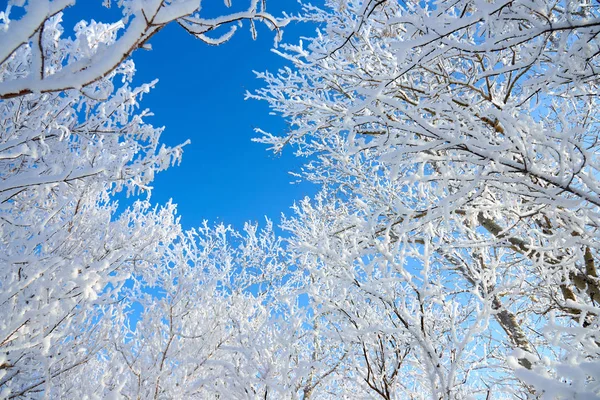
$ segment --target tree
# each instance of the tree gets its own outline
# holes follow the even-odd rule
[[[173,244],[153,270],[158,280],[150,282],[139,279],[124,295],[127,300],[115,305],[112,311],[113,318],[103,318],[102,323],[112,328],[112,332],[98,358],[61,378],[53,390],[52,396],[73,398],[93,393],[101,399],[113,394],[126,398],[288,398],[302,389],[308,372],[302,365],[308,328],[303,326],[306,310],[298,307],[294,287],[299,283],[290,277],[280,241],[274,235],[270,221],[264,230],[259,231],[255,225],[247,225],[241,234],[221,225],[213,229],[206,225],[185,233]],[[142,310],[134,325],[129,327],[125,316],[133,303]]]
[[[108,7],[114,4],[122,10],[123,17],[120,22],[112,26],[111,30],[121,30],[119,37],[114,37],[109,41],[103,41],[103,45],[78,54],[72,59],[63,59],[61,64],[53,65],[47,59],[56,50],[52,45],[52,40],[47,44],[44,33],[46,22],[66,8],[74,4],[76,0],[28,0],[24,17],[14,22],[9,19],[11,7],[23,5],[24,0],[9,1],[9,6],[2,16],[4,21],[3,32],[0,38],[0,65],[9,62],[19,50],[28,47],[31,51],[29,68],[14,73],[0,85],[0,99],[7,99],[33,93],[47,93],[71,89],[81,89],[102,79],[116,69],[129,58],[133,51],[146,45],[150,38],[170,23],[175,22],[192,35],[206,43],[213,45],[219,45],[229,40],[237,29],[234,23],[246,20],[250,21],[253,34],[256,35],[253,21],[257,20],[265,22],[271,29],[278,29],[286,23],[282,20],[278,20],[265,11],[265,1],[251,0],[248,10],[210,19],[201,17],[202,0],[104,0],[103,4]],[[212,38],[209,33],[224,27],[229,27],[228,33]],[[226,0],[226,4],[231,6],[231,0]]]
[[[248,97],[266,100],[290,122],[291,131],[281,137],[265,133],[261,141],[278,151],[290,144],[298,147],[298,154],[312,156],[303,176],[324,186],[316,200],[303,202],[283,225],[291,232],[290,248],[312,279],[308,292],[324,335],[335,336],[345,351],[335,379],[348,396],[359,386],[365,395],[386,398],[461,398],[469,395],[565,398],[591,398],[600,395],[599,343],[598,219],[600,207],[598,128],[599,8],[590,2],[548,1],[331,1],[325,11],[308,5],[306,19],[324,26],[307,45],[284,45],[281,54],[294,65],[275,74],[261,73],[267,87]],[[343,382],[358,380],[345,390]]]
[[[182,146],[171,148],[160,145],[159,140],[162,130],[144,122],[150,111],[139,109],[138,101],[155,83],[131,87],[134,66],[129,56],[169,22],[175,22],[207,44],[224,43],[236,29],[216,39],[206,35],[211,31],[245,19],[264,21],[274,29],[284,25],[264,11],[264,2],[252,1],[247,11],[212,19],[201,18],[199,1],[105,1],[105,6],[116,5],[123,11],[123,20],[112,24],[81,21],[75,28],[75,38],[62,37],[61,12],[75,1],[9,1],[8,9],[0,14],[0,375],[0,398],[25,398],[84,393],[90,378],[66,381],[86,365],[97,363],[108,351],[118,323],[124,323],[128,311],[136,304],[131,287],[134,279],[146,284],[133,287],[142,292],[158,282],[166,283],[166,262],[186,262],[183,255],[169,257],[177,249],[184,251],[178,242],[186,238],[175,215],[175,206],[152,207],[148,200],[139,200],[121,213],[113,196],[119,192],[135,195],[150,191],[154,174],[180,161]],[[10,20],[11,12],[20,7],[24,13],[20,19]]]
[[[114,194],[123,191],[133,195],[150,190],[154,174],[179,161],[183,147],[167,148],[159,144],[160,130],[143,121],[149,111],[139,111],[138,101],[153,85],[132,88],[133,63],[127,57],[171,21],[211,45],[227,41],[234,29],[216,39],[206,35],[240,20],[262,20],[275,29],[284,24],[265,12],[263,2],[252,1],[247,11],[213,19],[202,18],[199,0],[126,0],[104,3],[121,8],[124,19],[114,24],[78,23],[73,40],[61,37],[60,14],[72,1],[29,0],[22,19],[10,21],[11,10],[26,3],[14,0],[0,18],[0,261],[0,397],[251,398],[523,398],[594,398],[600,396],[599,280],[597,270],[599,217],[597,87],[600,21],[597,5],[585,2],[505,1],[399,2],[391,0],[327,0],[328,10],[307,6],[305,20],[323,25],[308,47],[285,45],[280,53],[294,64],[276,75],[265,73],[266,88],[251,96],[266,100],[289,120],[292,130],[281,138],[267,134],[261,140],[278,151],[290,143],[310,159],[304,177],[323,186],[317,198],[302,201],[281,225],[291,234],[285,244],[274,235],[269,222],[264,232],[249,224],[241,234],[223,226],[182,232],[172,204],[153,208],[143,199],[117,214]]]

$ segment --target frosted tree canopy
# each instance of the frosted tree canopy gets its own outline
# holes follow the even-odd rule
[[[76,0],[10,0],[0,19],[0,398],[169,399],[595,399],[600,397],[600,134],[599,130],[600,4],[591,1],[501,0],[404,1],[394,0],[325,0],[323,5],[304,4],[300,14],[270,15],[267,1],[235,0],[231,13],[205,18],[209,0],[104,0],[103,5],[121,10],[119,22],[80,21],[67,36],[61,16]],[[169,24],[176,24],[203,44],[224,45],[241,28],[256,36],[256,23],[268,27],[287,66],[277,71],[257,72],[263,88],[246,94],[247,99],[266,102],[289,126],[283,133],[257,129],[257,140],[274,152],[291,151],[306,161],[299,178],[318,184],[319,194],[297,201],[290,214],[261,227],[250,222],[238,231],[227,225],[206,223],[190,231],[182,228],[173,203],[154,205],[146,197],[156,174],[181,162],[185,144],[169,147],[161,143],[162,129],[148,124],[142,98],[157,82],[134,85],[133,51],[150,48],[151,38]],[[317,27],[312,37],[286,43],[280,35],[291,22]],[[119,193],[136,198],[124,211],[116,207]]]

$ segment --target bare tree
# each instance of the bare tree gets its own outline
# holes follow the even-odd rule
[[[600,283],[597,276],[599,203],[598,92],[600,14],[596,3],[561,1],[444,1],[430,2],[362,1],[329,1],[325,11],[307,5],[308,19],[324,24],[317,38],[299,46],[288,45],[282,53],[294,66],[275,74],[260,74],[267,87],[248,96],[266,100],[290,122],[291,131],[279,137],[266,133],[261,140],[279,151],[288,144],[297,146],[299,154],[312,156],[304,177],[325,187],[318,201],[303,204],[287,226],[296,235],[296,251],[315,255],[307,269],[332,292],[311,292],[316,303],[325,302],[346,320],[340,329],[368,333],[374,340],[363,349],[367,387],[385,398],[419,397],[423,387],[435,398],[452,398],[468,394],[547,395],[565,398],[598,394],[598,322]],[[423,375],[392,383],[398,342],[410,356],[430,378],[423,383]],[[387,342],[386,376],[381,370],[381,339],[391,335],[401,339]],[[347,343],[362,343],[358,335]]]
[[[98,362],[106,353],[115,324],[125,321],[124,313],[132,303],[125,298],[125,292],[133,277],[148,282],[157,282],[161,263],[173,250],[174,243],[183,235],[172,203],[159,208],[144,200],[137,201],[124,212],[118,212],[113,194],[124,191],[131,195],[149,191],[155,174],[180,161],[182,146],[170,148],[160,144],[161,130],[143,121],[150,111],[139,109],[139,99],[153,87],[154,83],[131,87],[135,67],[129,56],[170,22],[177,23],[206,43],[221,44],[229,38],[240,20],[260,21],[277,30],[286,21],[278,21],[265,11],[263,2],[251,1],[247,10],[213,19],[203,18],[200,13],[201,1],[104,1],[122,10],[122,19],[115,23],[79,22],[72,38],[62,37],[61,12],[75,1],[10,1],[0,19],[0,398],[71,397],[72,391],[61,392],[65,383],[87,364]],[[210,36],[218,27],[232,27],[225,36]],[[21,19],[10,20],[16,8],[21,8]],[[79,392],[87,386],[83,378]]]

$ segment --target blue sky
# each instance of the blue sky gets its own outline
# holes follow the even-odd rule
[[[285,60],[271,52],[274,36],[265,26],[258,25],[258,39],[253,41],[247,24],[235,34],[231,41],[221,46],[209,46],[189,35],[173,23],[151,39],[152,51],[137,50],[133,58],[137,67],[136,79],[138,83],[159,79],[157,86],[142,100],[142,107],[151,109],[155,116],[147,120],[156,126],[166,126],[161,140],[168,145],[175,145],[190,139],[192,143],[185,148],[182,164],[157,175],[151,201],[161,204],[171,199],[177,204],[184,228],[198,226],[205,219],[211,222],[223,222],[241,228],[245,221],[263,222],[266,215],[277,224],[281,212],[289,213],[289,207],[297,200],[316,191],[315,187],[307,183],[291,184],[295,179],[288,171],[299,171],[304,161],[295,157],[291,147],[278,156],[268,151],[265,145],[251,142],[256,126],[273,133],[283,133],[286,129],[285,121],[279,116],[272,116],[266,103],[244,99],[244,92],[260,87],[261,83],[251,71],[274,71],[285,64]],[[119,18],[120,13],[102,8],[100,0],[79,0],[74,8],[66,9],[64,24],[67,31],[80,19],[111,22]],[[269,0],[267,11],[280,16],[282,11],[296,12],[300,9],[296,0]],[[284,40],[296,42],[299,35],[311,36],[315,30],[315,26],[297,25],[285,29]],[[205,0],[203,4],[206,15],[216,15],[225,10],[222,0]],[[247,6],[250,0],[233,0],[233,10]]]

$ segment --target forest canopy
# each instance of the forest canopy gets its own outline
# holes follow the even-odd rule
[[[394,0],[327,0],[319,6],[304,3],[301,14],[271,15],[264,0],[237,1],[247,9],[205,18],[205,0],[104,0],[103,5],[120,9],[121,19],[113,23],[79,21],[71,36],[64,34],[62,15],[76,0],[9,0],[0,21],[0,398],[137,398],[333,399],[344,398],[418,399],[518,398],[527,399],[594,399],[600,397],[600,279],[598,275],[600,206],[598,93],[600,66],[600,4],[591,1],[503,0],[402,1]],[[160,129],[151,125],[141,99],[157,82],[134,85],[133,53],[171,23],[208,45],[225,45],[241,26],[256,36],[256,23],[268,27],[287,66],[275,72],[257,72],[263,87],[245,97],[266,102],[290,127],[282,133],[257,130],[258,140],[273,152],[292,151],[306,161],[300,177],[319,186],[319,192],[294,204],[292,213],[262,227],[249,222],[240,232],[222,223],[183,230],[172,202],[156,206],[139,194],[147,192],[156,174],[180,162],[184,147],[162,145]],[[285,27],[292,22],[316,25],[315,35],[298,42],[280,42]],[[137,198],[126,210],[118,209],[116,198],[121,192]]]

